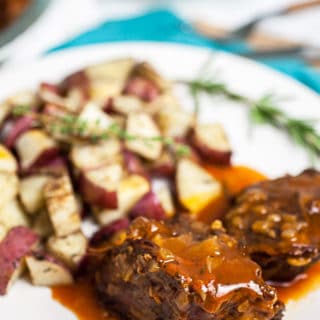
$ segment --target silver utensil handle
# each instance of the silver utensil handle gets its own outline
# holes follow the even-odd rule
[[[306,9],[311,8],[316,6],[320,6],[320,0],[313,0],[309,1],[306,1],[298,3],[291,5],[284,9],[284,14],[297,12]]]

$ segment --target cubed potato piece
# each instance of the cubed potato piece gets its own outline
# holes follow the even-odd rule
[[[0,171],[3,172],[12,173],[12,174],[17,172],[17,168],[18,168],[16,159],[15,158],[12,154],[6,147],[1,144],[0,145]]]
[[[10,113],[12,108],[11,105],[6,102],[1,102],[0,105],[0,125],[2,126],[4,122],[7,118]]]
[[[41,239],[47,238],[47,237],[51,236],[54,232],[48,213],[45,209],[42,209],[35,218],[33,222],[32,229],[36,234],[38,234]]]
[[[130,73],[135,64],[134,60],[130,58],[122,58],[97,64],[86,68],[85,72],[92,81],[97,79],[104,80],[108,82],[115,82],[119,83],[120,87],[120,92],[122,91],[124,84]]]
[[[178,111],[182,110],[180,103],[176,97],[169,91],[162,94],[156,99],[148,105],[148,109],[151,109],[153,113],[156,113],[164,109]]]
[[[164,150],[160,156],[159,158],[154,161],[148,163],[148,169],[152,177],[157,177],[170,178],[174,175],[176,168],[175,158],[173,152],[167,151],[169,150]]]
[[[75,270],[84,256],[86,252],[87,246],[87,240],[85,236],[84,236],[82,232],[77,232],[64,237],[55,237],[57,236],[50,237],[47,243],[47,247],[49,252],[58,259],[65,263],[67,266],[73,270]]]
[[[168,91],[171,87],[171,82],[163,77],[152,65],[147,62],[141,62],[136,65],[132,71],[131,75],[131,79],[136,77],[141,78],[148,81],[154,85],[160,92]]]
[[[8,230],[14,227],[19,226],[25,226],[25,227],[29,226],[29,221],[27,216],[22,208],[20,204],[16,199],[12,199],[11,201],[7,202],[4,206],[0,208],[0,223],[4,225],[6,228]]]
[[[93,101],[100,105],[101,107],[102,108],[107,99],[111,98],[120,94],[121,94],[123,86],[123,82],[121,82],[117,80],[108,81],[103,79],[95,79],[90,82],[90,84],[89,93],[91,101]]]
[[[86,136],[98,136],[104,134],[108,129],[108,128],[114,124],[113,118],[101,110],[95,103],[89,102],[84,107],[78,118],[79,122],[85,122],[86,126],[83,134]]]
[[[2,125],[7,118],[15,107],[23,106],[24,107],[36,107],[38,104],[38,100],[37,96],[34,92],[30,91],[22,91],[10,97],[4,101],[0,103],[0,125]]]
[[[14,199],[14,197],[18,194],[19,188],[19,182],[17,176],[14,174],[0,172],[0,188],[1,192],[0,203],[0,208],[4,206],[7,203]]]
[[[117,139],[108,139],[108,140],[100,142],[96,144],[80,144],[76,145],[72,148],[70,156],[72,163],[77,169],[82,170],[93,169],[110,164],[115,163],[122,163],[121,146],[121,142]]]
[[[43,131],[38,129],[32,129],[20,135],[16,142],[15,146],[19,157],[22,169],[28,169],[34,166],[41,165],[46,162],[48,162],[58,155],[58,148],[56,142],[49,136]]]
[[[36,93],[36,92],[29,90],[23,90],[25,91],[21,91],[8,98],[6,101],[11,107],[18,106],[34,107],[37,106],[38,102],[38,97]]]
[[[223,189],[220,182],[218,181],[211,175],[197,164],[190,160],[186,159],[181,159],[178,163],[176,177],[176,184],[178,195],[179,200],[181,204],[193,214],[197,214],[215,200],[222,196],[223,192]]]
[[[118,206],[118,200],[117,189],[122,178],[124,173],[121,165],[117,164],[114,164],[106,166],[100,168],[86,171],[81,174],[80,179],[80,187],[81,193],[86,201],[92,205],[96,205],[103,208],[112,209],[116,209]]]
[[[33,231],[28,228],[24,227],[16,227],[11,229],[5,237],[0,243],[0,295],[5,295],[8,291],[13,282],[18,278],[21,273],[23,269],[23,259],[26,255],[30,253],[33,248],[37,245],[38,241],[38,237]]]
[[[153,142],[152,138],[162,137],[159,129],[154,121],[151,116],[145,113],[135,113],[133,114],[129,114],[127,122],[127,133],[132,136],[137,137],[136,139],[128,140],[126,141],[126,145],[129,150],[134,152],[140,155],[145,158],[152,160],[156,159],[161,155],[162,147],[162,142],[155,140]]]
[[[200,154],[205,161],[210,162],[214,164],[226,165],[230,165],[231,155],[232,154],[231,147],[224,129],[221,124],[215,123],[217,124],[197,124],[195,127],[194,132],[191,139],[193,145]]]
[[[169,186],[164,186],[159,189],[160,190],[155,190],[155,194],[156,194],[164,210],[167,217],[172,217],[175,213],[175,208],[170,190]]]
[[[70,178],[66,175],[62,175],[62,176],[50,179],[44,188],[44,193],[45,201],[49,216],[51,222],[55,233],[58,236],[65,236],[74,232],[80,230],[81,223],[81,219],[77,202],[71,183]]]
[[[158,114],[157,118],[159,125],[160,129],[165,136],[172,137],[185,137],[194,124],[194,116],[182,110],[176,110],[169,108],[162,108]]]
[[[150,184],[148,180],[144,177],[139,175],[130,175],[121,181],[117,191],[118,199],[118,208],[113,210],[108,209],[94,208],[94,214],[99,224],[104,225],[108,224],[127,215],[132,208],[145,194],[149,192],[150,188]]]
[[[26,265],[30,275],[33,285],[38,286],[44,286],[51,287],[61,285],[68,285],[73,283],[73,278],[71,273],[64,265],[54,258],[48,255],[31,255],[26,257]]]
[[[158,220],[162,220],[166,219],[166,214],[162,205],[157,195],[154,191],[150,191],[141,198],[134,206],[131,210],[130,215],[131,218],[144,217],[151,219]]]
[[[44,194],[43,190],[50,177],[46,175],[34,175],[26,178],[22,178],[20,182],[20,198],[23,205],[27,212],[28,213],[33,215],[37,213],[40,209],[44,207]]]
[[[142,111],[145,107],[144,103],[141,100],[134,96],[126,95],[119,95],[121,96],[114,97],[112,101],[112,110],[122,114],[127,115],[133,112],[138,112]]]
[[[8,230],[7,229],[4,224],[0,223],[0,242],[4,239],[6,235]]]

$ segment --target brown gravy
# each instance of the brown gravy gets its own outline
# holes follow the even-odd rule
[[[104,309],[100,306],[95,297],[94,288],[88,283],[83,281],[70,286],[60,286],[52,288],[52,297],[74,313],[80,320],[117,320],[112,316]],[[237,193],[247,186],[266,179],[264,175],[252,169],[243,166],[225,167],[221,167],[205,166],[205,168],[223,183],[229,195],[233,195]],[[320,263],[317,263],[296,281],[286,286],[281,287],[277,287],[280,299],[285,302],[292,300],[298,300],[314,290],[320,287]],[[221,202],[212,204],[204,211],[203,216],[208,212],[213,210],[219,211],[215,216],[220,217],[226,207],[222,200]]]

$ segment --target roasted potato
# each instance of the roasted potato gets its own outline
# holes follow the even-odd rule
[[[0,243],[0,295],[5,295],[8,291],[13,282],[18,278],[21,273],[23,269],[23,260],[26,255],[30,253],[33,248],[37,245],[38,239],[37,235],[30,229],[25,227],[16,227],[10,230],[4,239]]]
[[[99,206],[103,208],[110,209],[116,209],[118,206],[118,200],[117,189],[121,180],[123,176],[123,168],[118,164],[111,165],[92,170],[89,170],[82,173],[80,177],[80,187],[81,193],[86,201],[91,204]]]
[[[79,209],[77,202],[71,183],[70,179],[67,175],[63,175],[59,177],[52,178],[48,181],[44,188],[44,197],[50,220],[52,224],[54,231],[57,236],[65,236],[74,232],[80,230],[81,225],[81,221]]]
[[[126,141],[126,146],[130,151],[134,152],[147,159],[153,160],[157,159],[160,155],[162,150],[162,142],[155,140],[162,135],[161,134],[160,131],[152,117],[145,113],[134,113],[128,115],[127,125],[126,129],[129,136],[138,137],[135,139],[130,139]]]
[[[5,205],[0,208],[0,223],[4,226],[5,226],[7,230],[9,230],[14,227],[19,226],[29,226],[29,220],[25,213],[20,204],[16,199],[12,199],[12,200],[7,202]]]
[[[38,254],[34,254],[26,257],[26,265],[29,272],[32,283],[37,286],[45,286],[50,287],[60,285],[67,285],[73,283],[73,278],[71,272],[59,261],[51,256],[47,255]]]
[[[85,236],[84,236],[82,232],[77,232],[64,237],[59,237],[53,236],[48,239],[47,246],[49,252],[58,259],[65,263],[68,267],[74,270],[77,268],[81,260],[84,256],[86,252],[87,246],[87,240]]]
[[[194,162],[190,160],[186,159],[181,159],[178,163],[177,167],[176,178],[176,186],[180,203],[188,210],[193,214],[197,214],[208,205],[223,195],[223,189],[221,183],[200,166]]]
[[[193,145],[200,154],[205,161],[211,163],[221,165],[230,165],[231,157],[232,154],[231,147],[226,134],[223,128],[220,124],[197,124],[194,129],[191,139]]]
[[[16,140],[15,147],[19,157],[22,170],[27,170],[33,167],[41,166],[48,162],[57,156],[59,152],[57,144],[54,140],[43,131],[38,129],[33,129],[24,133]]]
[[[94,213],[97,220],[101,225],[105,225],[110,223],[115,220],[122,218],[127,215],[132,208],[150,189],[150,184],[148,180],[144,177],[139,175],[130,175],[121,181],[117,190],[118,200],[118,208],[111,210],[106,209],[101,211],[101,208],[95,208]]]
[[[20,184],[20,189],[19,193],[21,201],[28,214],[34,215],[35,214],[44,207],[45,202],[44,201],[44,187],[50,178],[48,175],[34,175],[28,177],[22,178]]]

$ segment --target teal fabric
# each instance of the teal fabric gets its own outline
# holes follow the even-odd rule
[[[218,43],[200,35],[187,23],[181,19],[172,12],[167,10],[155,10],[133,18],[110,21],[105,22],[90,30],[50,50],[48,53],[50,53],[69,48],[88,45],[114,42],[129,41],[149,41],[168,42],[185,44],[236,53],[245,53],[251,49],[243,42],[238,41],[226,44]],[[269,66],[289,75],[320,93],[320,73],[307,66],[302,60],[286,58],[281,58],[277,59],[265,59],[260,61]]]

